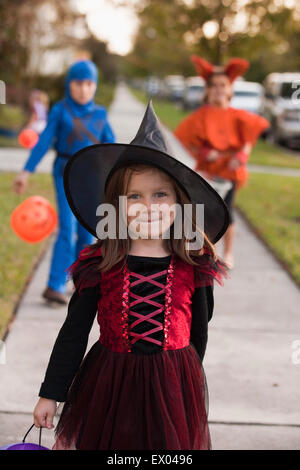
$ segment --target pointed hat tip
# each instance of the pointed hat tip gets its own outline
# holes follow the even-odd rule
[[[134,139],[130,143],[135,145],[139,145],[151,148],[161,152],[169,153],[171,156],[171,148],[169,149],[168,139],[164,132],[163,126],[155,112],[153,106],[152,99],[149,99],[148,104],[141,123],[137,133]]]
[[[146,111],[150,109],[153,111],[154,111],[152,98],[150,98],[147,105]]]
[[[144,115],[143,121],[153,122],[153,120],[156,121],[160,126],[160,121],[154,109],[153,104],[152,98],[150,98],[147,105]]]

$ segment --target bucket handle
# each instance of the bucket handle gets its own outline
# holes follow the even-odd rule
[[[32,429],[35,425],[36,424],[32,424],[28,431],[26,433],[22,441],[22,443],[25,443],[25,440],[27,436]],[[42,427],[40,427],[39,436],[39,447],[41,447],[41,439]]]

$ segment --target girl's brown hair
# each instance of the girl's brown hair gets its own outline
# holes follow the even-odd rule
[[[138,164],[135,163],[118,169],[114,172],[107,183],[106,194],[106,198],[105,202],[113,205],[116,209],[116,228],[118,234],[119,232],[119,195],[127,195],[130,179],[133,174],[145,171],[154,166],[140,163]],[[120,262],[124,262],[130,248],[130,240],[127,236],[125,239],[115,239],[107,238],[103,240],[99,240],[95,243],[89,246],[93,249],[97,249],[101,247],[102,260],[99,266],[99,271],[107,271]],[[170,251],[173,252],[189,264],[197,265],[198,263],[193,260],[191,256],[199,256],[203,254],[205,245],[209,250],[215,262],[218,259],[214,246],[205,233],[196,226],[195,215],[195,207],[193,204],[192,217],[192,230],[200,232],[204,241],[201,250],[187,250],[185,245],[186,239],[183,233],[183,238],[177,239],[173,238],[174,222],[170,228],[170,239],[167,240]],[[191,204],[190,200],[186,193],[177,183],[175,179],[169,177],[175,191],[178,203],[184,208],[184,204]],[[155,167],[156,170],[161,171],[168,176],[164,171]]]

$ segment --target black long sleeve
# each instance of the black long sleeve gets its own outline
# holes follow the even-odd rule
[[[44,379],[39,392],[39,396],[61,402],[66,401],[67,392],[84,356],[87,347],[89,334],[91,330],[96,314],[98,308],[97,303],[99,298],[100,292],[99,286],[86,288],[80,295],[76,288],[69,302],[67,316],[59,332],[52,351]]]
[[[192,319],[190,341],[195,347],[202,363],[205,353],[207,344],[208,332],[208,323],[212,317],[214,307],[213,284],[212,286],[199,287],[195,289],[192,300]]]

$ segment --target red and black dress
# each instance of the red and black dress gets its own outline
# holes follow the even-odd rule
[[[227,275],[226,268],[222,261],[213,262],[209,256],[202,255],[202,265],[194,267],[173,254],[162,258],[128,255],[123,268],[116,266],[106,272],[95,271],[101,259],[101,247],[91,255],[88,247],[81,251],[79,258],[69,269],[72,274],[76,289],[69,304],[67,317],[60,331],[53,349],[39,396],[65,402],[56,430],[56,442],[53,449],[110,450],[191,450],[212,449],[207,419],[208,413],[208,394],[205,375],[202,364],[207,342],[207,325],[212,316],[214,304],[213,295],[213,282],[215,278],[223,286],[222,275]],[[100,337],[83,359],[89,335],[96,313],[100,329]]]

